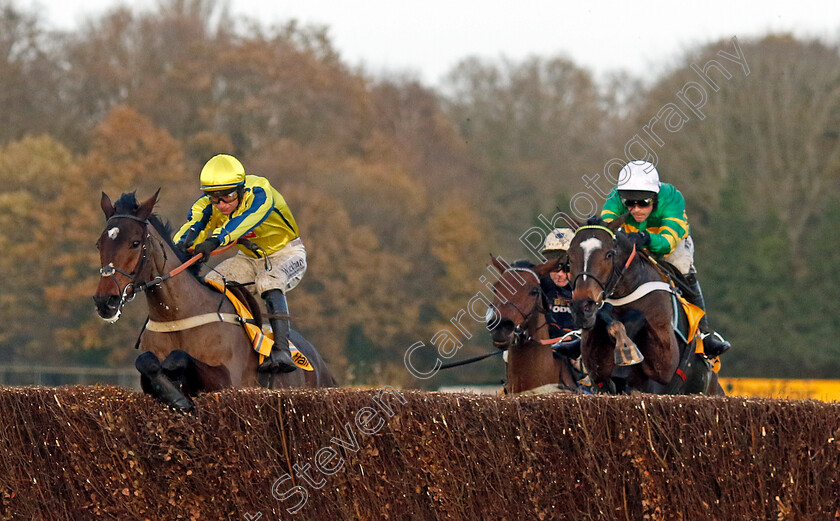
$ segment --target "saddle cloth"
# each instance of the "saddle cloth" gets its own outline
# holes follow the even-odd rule
[[[263,362],[266,356],[270,355],[273,344],[273,334],[265,332],[257,325],[253,321],[253,315],[246,305],[240,301],[237,297],[220,283],[212,280],[205,280],[205,282],[211,285],[226,296],[233,305],[238,315],[245,320],[242,324],[254,349],[259,355],[259,363]],[[313,371],[314,369],[306,357],[290,339],[289,346],[292,358],[296,365],[302,369],[309,371]]]

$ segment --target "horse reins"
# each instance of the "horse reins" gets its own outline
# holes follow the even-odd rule
[[[138,266],[132,275],[110,264],[100,268],[100,277],[112,277],[121,296],[118,307],[120,311],[124,305],[133,301],[137,294],[160,284],[182,272],[202,258],[203,254],[196,255],[164,275],[160,275],[141,285],[135,287],[136,281],[145,267],[147,259],[146,253],[148,241],[151,237],[148,229],[149,221],[130,214],[119,214],[110,216],[105,225],[118,218],[128,218],[144,224],[145,238],[142,247],[142,253]],[[121,274],[131,280],[120,292],[120,287],[116,277],[116,273]],[[234,246],[234,242],[224,247],[213,251],[211,255],[219,254]],[[130,287],[133,291],[130,298],[127,297]]]

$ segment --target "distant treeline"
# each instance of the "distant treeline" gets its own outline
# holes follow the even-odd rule
[[[722,373],[729,376],[836,377],[840,372],[840,232],[840,57],[837,47],[784,35],[717,42],[692,50],[648,85],[649,71],[620,72],[601,82],[568,57],[534,57],[521,61],[464,59],[436,90],[409,77],[375,77],[345,65],[324,29],[291,23],[269,27],[255,20],[231,18],[216,1],[166,2],[153,13],[114,9],[71,33],[48,32],[39,16],[0,0],[0,170],[4,181],[0,196],[0,360],[92,365],[129,363],[146,309],[136,301],[116,326],[105,324],[93,314],[90,298],[98,278],[98,255],[93,245],[104,224],[98,203],[101,190],[112,196],[135,189],[142,198],[162,187],[158,213],[179,226],[198,191],[197,174],[205,159],[220,151],[237,155],[250,172],[268,177],[286,197],[301,227],[311,263],[303,283],[289,298],[296,323],[327,356],[344,383],[386,383],[414,386],[460,382],[489,383],[502,378],[501,361],[488,362],[424,382],[415,381],[401,365],[409,345],[435,336],[479,289],[490,251],[510,259],[530,255],[518,237],[560,210],[581,215],[601,204],[619,162],[630,156],[654,156],[662,177],[683,191],[697,248],[697,264],[713,324],[733,342]],[[466,357],[492,349],[487,335],[477,321],[457,356]]]

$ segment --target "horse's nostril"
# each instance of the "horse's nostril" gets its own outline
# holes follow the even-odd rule
[[[119,304],[119,296],[109,295],[107,296],[94,296],[93,298],[95,305],[98,310],[105,311],[112,310],[117,308]]]

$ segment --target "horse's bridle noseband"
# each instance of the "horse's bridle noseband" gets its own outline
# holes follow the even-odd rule
[[[574,291],[578,279],[585,276],[591,277],[601,288],[601,293],[596,301],[600,308],[606,299],[611,297],[636,255],[637,250],[634,242],[632,251],[630,255],[621,270],[617,269],[614,255],[611,259],[612,266],[609,277],[605,283],[602,283],[599,278],[589,272],[585,271],[576,275],[569,284]],[[589,229],[597,229],[608,232],[612,240],[615,241],[615,233],[611,230],[603,226],[595,225],[586,225],[581,227],[576,230],[576,234],[582,230]]]
[[[114,322],[118,319],[124,306],[134,300],[137,294],[163,282],[164,278],[157,277],[151,281],[138,286],[137,279],[140,275],[145,267],[147,259],[147,246],[150,235],[148,228],[149,223],[148,219],[144,219],[130,214],[117,214],[110,217],[106,222],[106,226],[110,224],[112,220],[120,218],[128,218],[139,222],[144,225],[144,231],[145,239],[142,245],[141,255],[138,265],[133,274],[128,273],[116,267],[111,263],[100,268],[100,277],[112,277],[120,295],[120,301],[118,305],[116,314],[113,318]],[[130,280],[125,287],[120,290],[119,282],[116,278],[116,272],[126,277]],[[129,291],[132,292],[129,298]]]
[[[514,326],[513,335],[513,343],[510,345],[517,345],[531,340],[531,337],[523,326],[529,322],[535,313],[546,311],[540,308],[540,304],[544,298],[544,294],[540,285],[540,279],[536,272],[528,268],[510,267],[501,274],[503,275],[510,271],[519,271],[528,273],[532,275],[536,278],[539,292],[535,297],[535,303],[531,310],[526,314],[517,306],[512,302],[506,302],[519,312],[523,317],[523,321]]]

